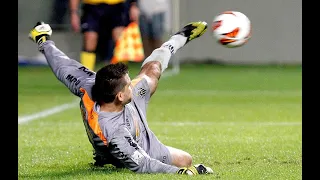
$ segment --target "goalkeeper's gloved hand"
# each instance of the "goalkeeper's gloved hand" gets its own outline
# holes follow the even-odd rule
[[[30,30],[29,37],[30,39],[38,44],[39,46],[44,42],[50,39],[50,37],[52,34],[52,30],[49,24],[45,24],[44,22],[37,22],[37,23],[31,31]]]
[[[190,175],[207,174],[212,174],[213,172],[213,170],[209,167],[207,167],[202,164],[199,164],[189,167],[180,168],[177,172],[177,174],[185,174]]]

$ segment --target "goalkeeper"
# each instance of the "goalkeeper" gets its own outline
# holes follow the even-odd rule
[[[167,41],[160,47],[154,50],[150,56],[146,58],[142,64],[141,69],[137,77],[131,80],[128,74],[128,69],[127,65],[120,63],[107,65],[103,67],[96,72],[91,71],[76,60],[71,59],[55,46],[54,42],[50,39],[52,32],[50,25],[40,22],[31,30],[29,36],[38,46],[38,50],[44,54],[49,65],[58,80],[62,82],[72,93],[80,98],[80,108],[83,121],[88,138],[94,150],[95,165],[102,166],[105,164],[111,164],[120,168],[127,168],[136,173],[170,173],[187,174],[192,175],[213,173],[212,169],[201,164],[193,165],[192,158],[190,154],[182,150],[167,146],[160,142],[148,126],[146,115],[149,100],[156,90],[161,75],[167,67],[171,57],[179,49],[192,40],[202,35],[207,29],[207,23],[201,21],[189,23]]]

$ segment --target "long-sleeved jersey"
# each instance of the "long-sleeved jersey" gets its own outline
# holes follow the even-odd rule
[[[41,47],[49,65],[58,80],[62,82],[72,93],[80,98],[80,108],[84,124],[89,140],[97,154],[106,157],[113,157],[127,168],[135,172],[142,173],[176,173],[179,169],[178,167],[171,165],[171,158],[169,150],[157,138],[148,126],[146,118],[146,111],[150,97],[150,89],[147,82],[144,78],[136,79],[132,80],[133,90],[132,101],[126,105],[121,112],[101,112],[98,104],[92,100],[91,89],[95,81],[95,72],[89,70],[75,60],[71,59],[56,47],[53,41],[46,41]]]

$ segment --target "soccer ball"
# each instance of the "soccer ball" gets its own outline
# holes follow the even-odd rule
[[[225,11],[225,12],[218,14],[213,20],[212,24],[212,28],[211,30],[214,37],[217,41],[220,44],[226,47],[231,48],[239,47],[245,44],[251,37],[251,23],[247,16],[244,14],[240,12],[236,11]]]

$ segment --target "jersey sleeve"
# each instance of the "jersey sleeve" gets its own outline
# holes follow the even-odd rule
[[[114,132],[109,142],[109,146],[111,154],[121,162],[126,167],[132,171],[139,173],[176,173],[179,169],[178,167],[166,164],[156,159],[151,158],[136,142],[131,135],[127,128],[124,125],[119,127],[119,129]]]
[[[58,80],[62,82],[74,95],[79,96],[80,96],[80,88],[85,86],[87,82],[92,81],[90,82],[94,81],[95,76],[95,72],[92,71],[83,66],[82,64],[75,60],[71,59],[55,46],[54,42],[49,40],[50,41],[46,41],[43,45],[44,50],[44,54],[48,63],[49,66]]]
[[[148,106],[148,103],[150,99],[151,93],[150,88],[148,84],[146,79],[142,78],[137,78],[132,80],[133,89],[132,94],[133,92],[133,98],[135,103],[136,103],[145,113]]]

